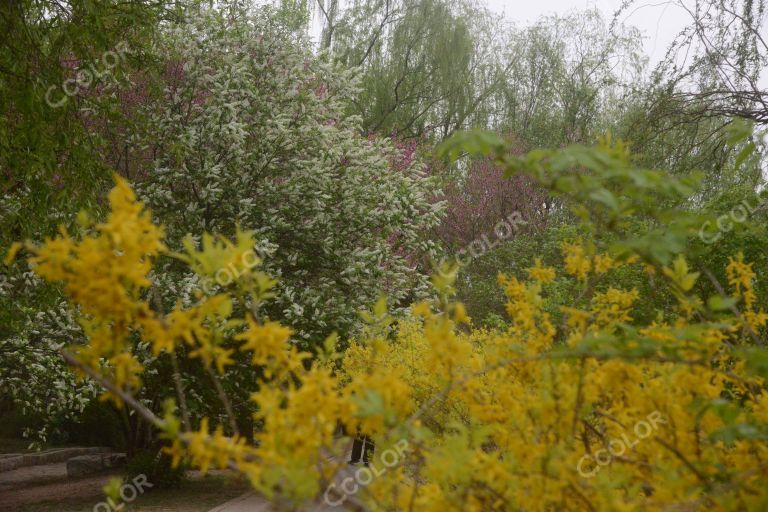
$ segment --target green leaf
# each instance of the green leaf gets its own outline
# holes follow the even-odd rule
[[[746,367],[752,374],[763,378],[764,379],[768,379],[768,349],[761,347],[750,347],[739,350],[739,354],[746,363]]]
[[[477,156],[498,153],[505,147],[505,141],[494,132],[486,130],[471,130],[457,133],[438,147],[437,154],[442,157],[448,157],[451,161],[455,161],[460,156],[464,153]]]
[[[728,310],[734,307],[737,303],[737,299],[730,297],[724,297],[720,295],[716,295],[709,298],[707,303],[710,309],[714,311],[719,311]]]
[[[735,145],[745,140],[751,136],[753,132],[753,124],[743,119],[735,118],[728,127],[728,135],[727,142],[731,145]]]
[[[756,149],[755,143],[750,142],[740,151],[736,158],[735,165],[736,168],[740,167],[744,161],[752,155]]]
[[[590,193],[589,196],[592,199],[606,206],[611,210],[617,214],[620,210],[620,205],[617,198],[609,191],[606,189],[600,189]]]

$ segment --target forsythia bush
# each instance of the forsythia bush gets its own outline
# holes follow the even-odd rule
[[[765,506],[765,425],[768,418],[768,400],[759,391],[763,380],[745,376],[744,362],[734,358],[730,347],[742,330],[764,327],[767,315],[749,308],[740,321],[716,326],[691,325],[691,314],[682,306],[674,318],[630,331],[631,307],[638,299],[636,292],[610,288],[594,294],[584,309],[565,307],[564,344],[556,344],[557,327],[542,309],[544,287],[555,278],[554,269],[534,265],[526,281],[501,275],[512,325],[507,332],[474,331],[456,335],[455,324],[463,319],[460,307],[452,317],[436,314],[423,304],[415,309],[422,321],[404,325],[392,343],[378,341],[348,350],[344,362],[352,381],[363,371],[395,372],[409,384],[401,400],[431,405],[418,416],[427,433],[415,431],[413,437],[426,439],[413,450],[418,476],[403,474],[400,479],[377,479],[369,487],[375,502],[393,510],[406,510],[414,498],[417,510],[547,510],[556,506],[571,510],[662,510],[686,504],[687,509],[760,510]],[[565,260],[580,263],[569,270],[584,277],[600,271],[600,264],[622,265],[604,254],[586,258],[576,246],[566,246]],[[747,303],[754,274],[749,266],[736,257],[727,268],[734,291]],[[419,488],[404,486],[405,477],[425,483]]]
[[[109,397],[136,409],[162,431],[177,462],[184,458],[201,469],[231,467],[247,475],[255,488],[290,508],[321,497],[354,510],[765,510],[768,505],[768,399],[765,392],[764,332],[768,317],[754,300],[756,272],[739,254],[731,257],[722,293],[705,301],[694,293],[700,274],[689,269],[678,242],[686,223],[659,225],[605,251],[597,238],[563,244],[563,263],[556,268],[535,260],[525,275],[498,277],[506,293],[510,327],[505,331],[473,330],[462,305],[450,301],[455,269],[445,264],[432,280],[439,295],[434,304],[414,304],[411,317],[396,324],[382,300],[366,316],[365,334],[342,355],[335,352],[333,336],[315,358],[296,349],[289,330],[261,313],[274,282],[255,266],[237,268],[240,279],[229,290],[211,297],[201,293],[193,306],[164,313],[153,307],[149,273],[155,258],[166,253],[162,229],[154,225],[126,182],[120,179],[110,195],[111,214],[103,224],[88,225],[80,237],[64,232],[38,246],[27,244],[34,270],[45,279],[62,282],[90,342],[63,354],[69,362],[104,386]],[[628,213],[660,218],[672,211],[661,203],[687,191],[684,182],[657,180],[652,171],[630,170],[622,148],[573,148],[557,154],[537,153],[509,162],[496,141],[482,140],[508,168],[525,165],[547,188],[573,202],[585,223],[599,229],[603,220],[620,236]],[[261,371],[252,391],[260,427],[253,446],[236,434],[236,426],[189,419],[182,408],[168,402],[164,417],[155,417],[131,397],[141,383],[142,368],[132,350],[136,336],[158,356],[182,345],[214,375],[225,374],[236,351],[247,352]],[[635,324],[632,309],[642,300],[637,291],[601,285],[603,278],[624,265],[639,265],[667,284],[678,305],[647,325]],[[344,463],[334,434],[339,423],[376,440],[371,482],[356,494],[334,479]],[[189,243],[184,254],[172,254],[205,278],[220,268],[239,265],[254,242],[249,233],[239,233],[235,241],[206,236],[200,249]],[[546,311],[548,289],[559,279],[576,282],[582,293],[560,308],[561,320]]]

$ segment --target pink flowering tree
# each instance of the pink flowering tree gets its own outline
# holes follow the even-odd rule
[[[504,177],[502,169],[492,163],[490,159],[480,159],[468,160],[464,171],[449,181],[445,186],[446,215],[437,231],[440,239],[447,248],[455,250],[466,247],[474,241],[484,239],[507,239],[517,233],[541,228],[545,224],[547,210],[552,207],[551,201],[529,178],[522,176]],[[498,224],[505,221],[515,224],[512,234],[498,228]]]

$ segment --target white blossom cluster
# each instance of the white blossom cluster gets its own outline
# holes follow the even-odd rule
[[[203,230],[231,235],[236,226],[255,231],[263,244],[272,247],[271,256],[265,259],[266,270],[280,279],[280,287],[269,314],[294,328],[302,339],[315,342],[334,330],[348,334],[354,327],[359,310],[372,304],[380,294],[387,294],[396,308],[427,292],[425,259],[435,248],[422,236],[440,221],[442,205],[429,199],[434,185],[418,162],[397,171],[392,166],[398,153],[389,140],[362,136],[359,118],[348,114],[358,92],[355,74],[311,53],[307,46],[260,17],[233,23],[213,14],[171,30],[159,48],[160,58],[170,64],[162,95],[149,99],[141,111],[147,125],[142,133],[128,135],[139,151],[154,155],[151,168],[139,182],[139,193],[165,225],[172,248],[187,233],[200,234]]]
[[[69,307],[64,301],[52,308],[34,313],[23,308],[17,313],[26,317],[25,324],[19,332],[7,337],[0,337],[0,395],[11,399],[22,414],[32,415],[33,420],[23,434],[34,443],[45,442],[62,421],[76,418],[84,409],[88,403],[100,394],[99,387],[89,380],[80,381],[63,360],[60,353],[62,349],[82,339],[82,333]],[[37,278],[29,271],[19,276],[8,278],[9,286],[16,288],[23,286],[40,288]]]

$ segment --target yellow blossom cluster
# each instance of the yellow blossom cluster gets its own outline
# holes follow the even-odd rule
[[[733,288],[736,296],[741,298],[744,304],[743,313],[744,324],[755,332],[768,323],[768,314],[763,310],[755,311],[755,303],[756,297],[753,289],[754,281],[756,276],[751,263],[745,263],[743,260],[743,254],[739,253],[736,258],[729,258],[729,263],[726,268],[728,282]]]
[[[624,261],[618,260],[607,254],[595,253],[594,248],[587,247],[579,240],[572,242],[565,242],[561,244],[561,248],[564,260],[564,268],[567,274],[573,276],[582,281],[585,281],[590,273],[597,275],[605,274],[611,270],[620,267],[626,263],[632,263],[636,261],[638,257],[632,256]],[[540,265],[537,260],[536,266],[533,270]]]
[[[664,272],[682,306],[648,325],[635,325],[631,309],[641,298],[638,291],[611,287],[586,291],[582,305],[562,304],[563,324],[550,317],[547,289],[559,277],[556,269],[535,261],[526,278],[501,275],[499,281],[507,297],[508,327],[502,330],[473,329],[464,307],[447,300],[453,277],[435,279],[441,301],[414,305],[411,317],[396,323],[382,300],[367,317],[375,324],[338,359],[315,360],[291,343],[292,330],[260,315],[255,305],[266,295],[270,279],[249,271],[233,292],[199,296],[196,304],[185,309],[179,305],[167,314],[150,307],[148,274],[155,257],[166,252],[161,234],[123,180],[110,195],[112,211],[107,221],[76,238],[65,233],[32,249],[34,270],[47,279],[61,282],[73,305],[78,305],[89,344],[77,351],[87,372],[113,382],[112,395],[125,401],[141,382],[133,338],[151,342],[155,355],[187,345],[189,356],[224,374],[232,364],[235,351],[247,352],[258,373],[250,398],[258,408],[255,444],[206,419],[183,426],[172,404],[154,422],[168,440],[175,462],[185,459],[200,469],[231,467],[245,474],[261,493],[293,508],[321,497],[344,461],[335,433],[338,426],[370,436],[378,444],[372,467],[385,468],[353,499],[357,510],[476,511],[509,510],[765,510],[768,500],[768,406],[763,378],[751,371],[744,352],[737,350],[765,328],[766,313],[755,310],[754,273],[740,255],[727,268],[730,290],[743,301],[741,309],[708,321],[701,301],[693,301],[696,278],[682,258]],[[564,245],[564,278],[584,283],[625,263],[573,243]],[[242,255],[248,237],[233,245],[207,243],[188,261],[209,276]],[[402,442],[408,449],[391,465],[386,448]],[[247,291],[254,300],[240,300]]]
[[[592,296],[587,310],[563,307],[567,317],[563,332],[556,332],[543,308],[541,277],[552,275],[537,262],[529,272],[531,283],[503,276],[499,279],[507,294],[511,325],[506,332],[478,330],[458,335],[449,347],[466,355],[455,362],[450,374],[425,365],[434,346],[430,322],[443,321],[439,311],[428,315],[420,307],[420,320],[401,324],[397,337],[377,356],[353,346],[345,357],[344,368],[353,375],[364,362],[401,369],[419,406],[431,405],[411,431],[412,438],[429,440],[415,445],[412,461],[417,467],[374,482],[369,488],[372,502],[384,510],[405,510],[413,502],[418,510],[692,510],[764,510],[768,492],[763,483],[767,477],[766,410],[762,379],[746,374],[728,347],[735,342],[733,330],[722,324],[689,324],[683,315],[630,332],[622,326],[632,322],[631,307],[639,298],[638,291],[609,288]]]
[[[90,366],[98,367],[103,358],[113,370],[113,376],[118,386],[134,389],[139,385],[140,364],[128,351],[130,331],[138,323],[153,316],[147,303],[141,299],[141,293],[151,284],[147,276],[152,267],[152,259],[165,249],[162,242],[163,230],[153,224],[149,212],[145,212],[126,181],[116,176],[117,185],[109,194],[110,213],[106,222],[91,226],[87,216],[81,215],[81,222],[85,234],[77,241],[62,226],[58,237],[46,240],[40,247],[30,245],[29,249],[34,254],[29,263],[37,274],[50,281],[61,281],[71,301],[79,307],[82,314],[80,323],[90,343],[83,347],[78,347],[78,356]]]

